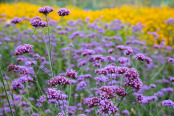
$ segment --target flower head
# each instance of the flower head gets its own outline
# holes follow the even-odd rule
[[[60,15],[58,16],[65,16],[70,14],[70,13],[69,9],[64,8],[60,8],[62,9],[58,10],[58,12],[56,12]]]
[[[25,53],[28,53],[32,50],[33,46],[34,45],[25,44],[23,45],[18,46],[15,50],[15,54],[17,55],[21,55]]]
[[[62,76],[58,76],[51,78],[49,81],[49,85],[52,86],[59,85],[63,85],[70,84],[70,79],[67,78]]]
[[[10,21],[15,24],[18,23],[19,23],[23,20],[21,18],[15,17]]]
[[[37,17],[33,17],[33,20],[32,18],[30,22],[32,26],[36,28],[40,27],[41,22],[41,18],[36,16]]]
[[[52,7],[46,6],[45,7],[39,8],[39,12],[44,14],[45,15],[46,15],[53,11],[54,9]]]

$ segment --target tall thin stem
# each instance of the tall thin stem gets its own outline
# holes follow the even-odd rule
[[[25,55],[28,59],[29,60],[37,67],[40,69],[50,77],[50,75],[46,72],[44,72],[46,71],[37,65],[32,61],[30,59],[27,55]]]
[[[33,32],[30,36],[30,38],[25,42],[28,43],[30,39],[31,39],[34,34],[36,30],[36,27]]]
[[[3,88],[5,92],[9,106],[10,106],[11,114],[13,116],[14,116],[12,109],[11,103],[10,103],[9,99],[5,85],[3,78],[2,71],[1,72],[1,77],[3,85]]]
[[[49,60],[50,68],[52,75],[53,76],[54,76],[52,67],[52,63],[51,50],[52,52],[51,43],[50,35],[49,28],[48,18],[46,14],[46,20],[48,28],[48,32],[49,40]]]
[[[58,25],[63,18],[63,16],[61,16],[61,18],[54,28],[50,31],[53,32],[54,30]]]
[[[69,97],[67,111],[69,108],[71,97],[71,83],[70,81],[69,92]]]

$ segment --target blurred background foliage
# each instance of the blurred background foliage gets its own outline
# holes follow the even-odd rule
[[[86,9],[99,10],[105,8],[112,8],[116,6],[121,6],[125,4],[130,5],[143,6],[147,6],[149,7],[154,6],[158,6],[162,5],[162,4],[167,6],[174,7],[174,0],[0,0],[0,2],[11,3],[24,2],[33,3],[31,4],[48,5],[58,5],[59,7],[70,6],[74,6],[78,7],[82,9]]]

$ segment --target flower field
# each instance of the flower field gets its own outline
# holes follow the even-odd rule
[[[33,5],[26,3],[20,3],[16,4],[0,4],[0,10],[2,14],[0,14],[0,65],[0,116],[94,116],[173,116],[174,112],[174,95],[173,91],[174,81],[174,9],[165,6],[152,8],[144,7],[123,6],[119,8],[105,9],[97,11],[83,10],[72,7],[63,8]]]

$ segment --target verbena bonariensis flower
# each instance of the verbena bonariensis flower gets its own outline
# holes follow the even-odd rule
[[[117,61],[122,64],[124,64],[128,62],[129,62],[129,58],[125,57],[119,57]]]
[[[70,79],[67,78],[62,76],[57,76],[55,77],[54,77],[49,80],[49,84],[51,87],[57,85],[63,85],[70,84]]]
[[[31,25],[36,28],[40,27],[41,25],[41,18],[36,16],[37,17],[32,17],[34,18],[30,20]]]
[[[46,97],[47,96],[44,95],[40,96],[39,100],[38,98],[37,101],[37,102],[42,103],[44,103],[46,101]]]
[[[139,75],[136,69],[132,68],[131,69],[127,69],[129,70],[125,73],[125,81],[124,79],[125,83],[125,86],[129,86],[133,88],[133,90],[137,92],[141,89],[143,84],[141,80],[137,77],[139,77]]]
[[[123,52],[125,53],[123,54],[127,55],[131,55],[133,53],[133,49],[131,48],[129,48]]]
[[[174,58],[168,58],[168,62],[172,64],[174,64]]]
[[[85,89],[85,88],[87,85],[85,81],[82,81],[77,85],[76,90],[78,91],[84,89]]]
[[[150,87],[152,88],[156,88],[156,85],[155,84],[151,84]]]
[[[146,56],[144,54],[140,53],[138,54],[136,54],[135,58],[136,56],[136,60],[144,61],[146,58]]]
[[[45,15],[46,15],[53,11],[54,9],[52,7],[46,6],[45,7],[39,8],[38,12],[39,10],[39,12],[44,14]]]
[[[32,77],[28,75],[25,75],[17,79],[22,83],[31,82],[33,82],[34,81]]]
[[[174,102],[171,100],[165,100],[161,102],[161,105],[166,106],[170,108],[173,108],[174,110]]]
[[[110,99],[115,97],[114,90],[115,89],[111,86],[102,86],[100,89],[99,94],[101,99],[106,99],[104,98]]]
[[[152,63],[152,59],[146,56],[145,61],[148,63],[146,64],[151,64]]]
[[[18,46],[15,50],[15,55],[21,55],[25,53],[29,53],[32,49],[33,47],[34,46],[29,44],[26,44]]]
[[[21,22],[23,20],[21,18],[15,17],[10,21],[15,24],[16,24]]]
[[[67,98],[67,95],[62,92],[63,91],[57,90],[55,89],[57,88],[48,88],[47,92],[46,90],[47,98],[50,99],[62,100]]]
[[[121,113],[125,116],[125,115],[129,115],[130,114],[128,110],[123,110]]]
[[[83,114],[79,114],[76,116],[86,116],[88,115]]]
[[[117,109],[116,107],[113,103],[112,101],[105,100],[101,100],[100,105],[100,109],[103,114],[114,114],[118,111],[118,107]]]
[[[13,90],[23,89],[24,87],[24,86],[20,81],[19,79],[14,79],[16,80],[12,81],[12,84],[11,84],[13,88]]]
[[[126,96],[127,94],[127,93],[124,88],[120,87],[121,88],[117,87],[115,89],[114,87],[114,92],[119,96]]]
[[[21,106],[24,107],[24,106],[27,107],[31,105],[27,102],[23,101],[22,103],[21,101]]]
[[[33,56],[34,60],[38,60],[40,57],[40,55],[38,54],[34,54]]]
[[[21,74],[28,74],[29,72],[28,68],[24,66],[14,65],[9,65],[8,69],[9,73],[10,71],[19,72]]]
[[[100,104],[101,99],[100,101],[100,99],[96,97],[91,97],[93,98],[89,98],[85,99],[84,104],[85,104],[89,105],[87,106],[91,108],[93,107],[101,105]]]
[[[58,16],[65,16],[70,14],[70,13],[69,9],[64,8],[60,8],[62,9],[58,10],[58,12],[56,12],[60,15]]]
[[[144,96],[140,94],[137,94],[136,97],[137,101],[142,104],[146,104],[152,102],[153,101],[157,101],[159,99],[155,96]]]
[[[127,73],[125,72],[129,69],[126,67],[118,67],[117,70],[117,74],[122,74]]]
[[[82,54],[82,56],[85,56],[95,54],[95,51],[93,51],[95,50],[85,49]]]
[[[41,116],[37,113],[34,113],[30,116]]]
[[[46,21],[40,21],[40,26],[43,27],[47,27],[48,26]]]
[[[115,47],[119,50],[124,50],[125,48],[125,46],[121,45],[119,45]]]
[[[71,77],[74,79],[78,78],[77,77],[77,72],[75,70],[71,69],[70,69],[66,71],[66,76]]]

